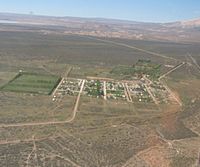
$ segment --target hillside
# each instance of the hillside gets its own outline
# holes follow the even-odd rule
[[[86,35],[102,37],[125,38],[131,39],[144,40],[162,40],[166,41],[187,42],[200,42],[200,32],[198,27],[200,27],[200,20],[183,21],[171,23],[149,23],[129,21],[109,19],[95,18],[86,18],[64,17],[58,17],[40,16],[30,15],[12,14],[0,13],[0,31],[8,30],[11,31],[25,31],[38,32],[48,34],[56,33],[57,34],[69,34]]]

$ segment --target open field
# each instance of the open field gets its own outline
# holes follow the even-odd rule
[[[60,81],[60,78],[56,76],[46,75],[37,74],[31,73],[22,73],[24,72],[17,74],[14,78],[1,88],[2,91],[20,92],[25,93],[33,93],[49,95],[51,94],[57,85]]]
[[[14,91],[0,91],[0,166],[17,167],[27,167],[36,166],[47,167],[51,166],[57,167],[159,167],[162,162],[164,167],[191,167],[196,165],[198,160],[200,144],[200,117],[199,112],[200,96],[200,73],[197,67],[188,55],[188,51],[199,64],[199,44],[187,44],[153,41],[142,41],[119,39],[105,39],[124,44],[124,46],[84,36],[48,34],[29,32],[0,32],[0,86],[7,90],[11,89]],[[150,82],[148,77],[132,80],[136,76],[128,77],[110,72],[118,66],[131,67],[140,60],[150,60],[153,65],[160,65],[156,74],[165,76],[160,81],[156,79]],[[59,78],[54,76],[60,76],[64,79],[55,93],[55,97],[49,94]],[[41,75],[23,75],[12,81],[14,77],[18,74],[19,70]],[[184,105],[179,105],[163,85],[167,85],[177,99],[181,101]],[[171,70],[182,62],[187,62],[169,74]],[[144,51],[125,46],[126,44],[145,50]],[[155,52],[168,57],[156,56]],[[24,93],[18,93],[13,90],[19,90]],[[154,52],[149,55],[146,51]],[[20,87],[15,85],[25,85]]]

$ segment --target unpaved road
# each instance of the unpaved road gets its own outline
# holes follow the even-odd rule
[[[64,124],[73,122],[73,120],[74,120],[76,116],[79,103],[81,94],[83,90],[85,82],[85,80],[83,80],[82,83],[81,88],[77,97],[77,98],[74,109],[72,115],[72,116],[69,120],[63,121],[51,121],[47,122],[33,123],[26,123],[10,124],[0,124],[0,128],[4,128],[17,127],[21,127],[36,126],[54,125]]]
[[[145,84],[144,85],[147,91],[156,105],[159,105],[159,103],[152,93],[151,91],[151,87],[150,89],[149,86]]]
[[[88,38],[103,42],[110,43],[116,45],[125,47],[140,51],[141,52],[142,52],[155,56],[167,59],[171,59],[171,60],[180,62],[181,61],[172,57],[169,57],[165,55],[158,53],[157,53],[143,49],[137,47],[122,43],[118,42],[116,42],[108,40],[101,39],[93,37],[88,37]]]
[[[173,99],[175,99],[175,100],[181,107],[183,105],[181,101],[173,92],[166,84],[160,81],[165,88]]]
[[[71,66],[64,74],[61,81],[60,82],[55,89],[52,94],[52,96],[54,96],[58,89],[61,85],[62,84],[64,79],[68,78],[69,73],[71,72],[73,68]]]
[[[78,95],[77,98],[74,108],[73,113],[73,117],[69,120],[70,122],[74,120],[78,109],[80,98],[83,91],[83,90],[86,80],[82,80],[82,82],[80,90]]]
[[[132,100],[129,90],[127,83],[122,83],[125,91],[125,96],[126,94],[127,100],[128,102],[132,102]]]
[[[103,87],[104,96],[104,100],[107,100],[107,94],[106,85],[106,81],[104,81],[103,84],[104,84]]]
[[[168,92],[173,99],[181,106],[183,105],[181,100],[177,97],[171,89],[163,82],[161,80],[171,73],[173,72],[187,63],[183,62],[182,63],[172,69],[163,75],[158,79],[161,84],[162,82],[162,84]]]
[[[197,68],[198,68],[199,72],[200,72],[200,67],[196,60],[193,58],[191,54],[188,54],[188,55],[191,59],[193,63],[193,65],[194,63]]]
[[[187,63],[183,62],[182,63],[171,69],[171,70],[159,77],[159,81],[163,78],[164,78],[168,75],[181,67]]]
[[[59,87],[60,87],[63,82],[65,78],[62,78],[61,80],[55,89],[52,94],[52,96],[55,96],[56,93]]]

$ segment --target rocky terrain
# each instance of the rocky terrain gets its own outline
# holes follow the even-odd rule
[[[95,18],[86,18],[64,17],[59,17],[39,16],[31,15],[9,14],[1,13],[0,16],[1,23],[0,26],[0,31],[10,30],[11,31],[35,31],[40,32],[45,34],[54,33],[84,35],[94,36],[101,37],[122,38],[142,40],[162,40],[166,41],[187,42],[200,42],[200,19],[185,21],[176,22],[170,23],[149,23],[129,21],[118,20]]]

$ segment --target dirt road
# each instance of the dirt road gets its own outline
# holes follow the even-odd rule
[[[141,52],[142,52],[155,56],[167,59],[170,59],[174,61],[178,61],[180,62],[179,60],[172,57],[169,57],[159,53],[157,53],[143,49],[137,47],[122,43],[118,42],[116,42],[108,40],[101,39],[93,37],[88,37],[88,38],[103,42],[110,43],[116,45],[125,47],[140,51]]]
[[[192,61],[194,63],[192,64],[196,64],[195,65],[198,69],[200,73],[200,67],[196,60],[193,58],[191,54],[188,54],[188,55]]]
[[[152,93],[151,90],[151,89],[148,85],[144,84],[145,87],[147,91],[156,105],[159,105],[159,103]]]
[[[105,100],[107,100],[107,94],[106,85],[106,81],[104,81],[103,84],[104,84],[103,87],[104,99]]]
[[[57,121],[41,122],[29,123],[25,123],[9,124],[0,124],[0,128],[4,128],[17,127],[22,127],[35,126],[39,126],[54,125],[64,124],[73,122],[74,118],[75,119],[79,103],[80,97],[84,87],[85,81],[84,79],[82,82],[81,88],[77,97],[77,98],[74,109],[72,115],[72,116],[69,120],[63,121]]]
[[[55,95],[58,89],[61,85],[63,82],[65,78],[62,78],[58,85],[57,86],[54,90],[52,94],[52,96],[56,96]]]
[[[56,96],[55,95],[58,89],[61,85],[62,84],[64,79],[68,78],[70,72],[72,71],[73,67],[70,67],[63,75],[62,79],[55,89],[52,94],[52,96]]]
[[[166,84],[160,81],[164,87],[168,92],[173,99],[181,106],[182,106],[182,102],[181,101],[173,92]]]
[[[75,118],[78,108],[81,95],[83,91],[83,90],[86,80],[82,80],[82,82],[80,90],[78,95],[77,98],[74,108],[73,113],[73,118],[72,116],[71,120],[68,121],[73,121]]]
[[[129,89],[127,83],[122,83],[124,88],[125,94],[127,98],[128,103],[129,102],[132,102],[132,100]]]
[[[171,70],[159,77],[159,81],[164,78],[168,75],[181,67],[187,63],[183,62],[182,63],[171,69]]]
[[[90,80],[94,80],[107,81],[114,81],[114,79],[108,78],[97,77],[87,76],[86,78]]]

